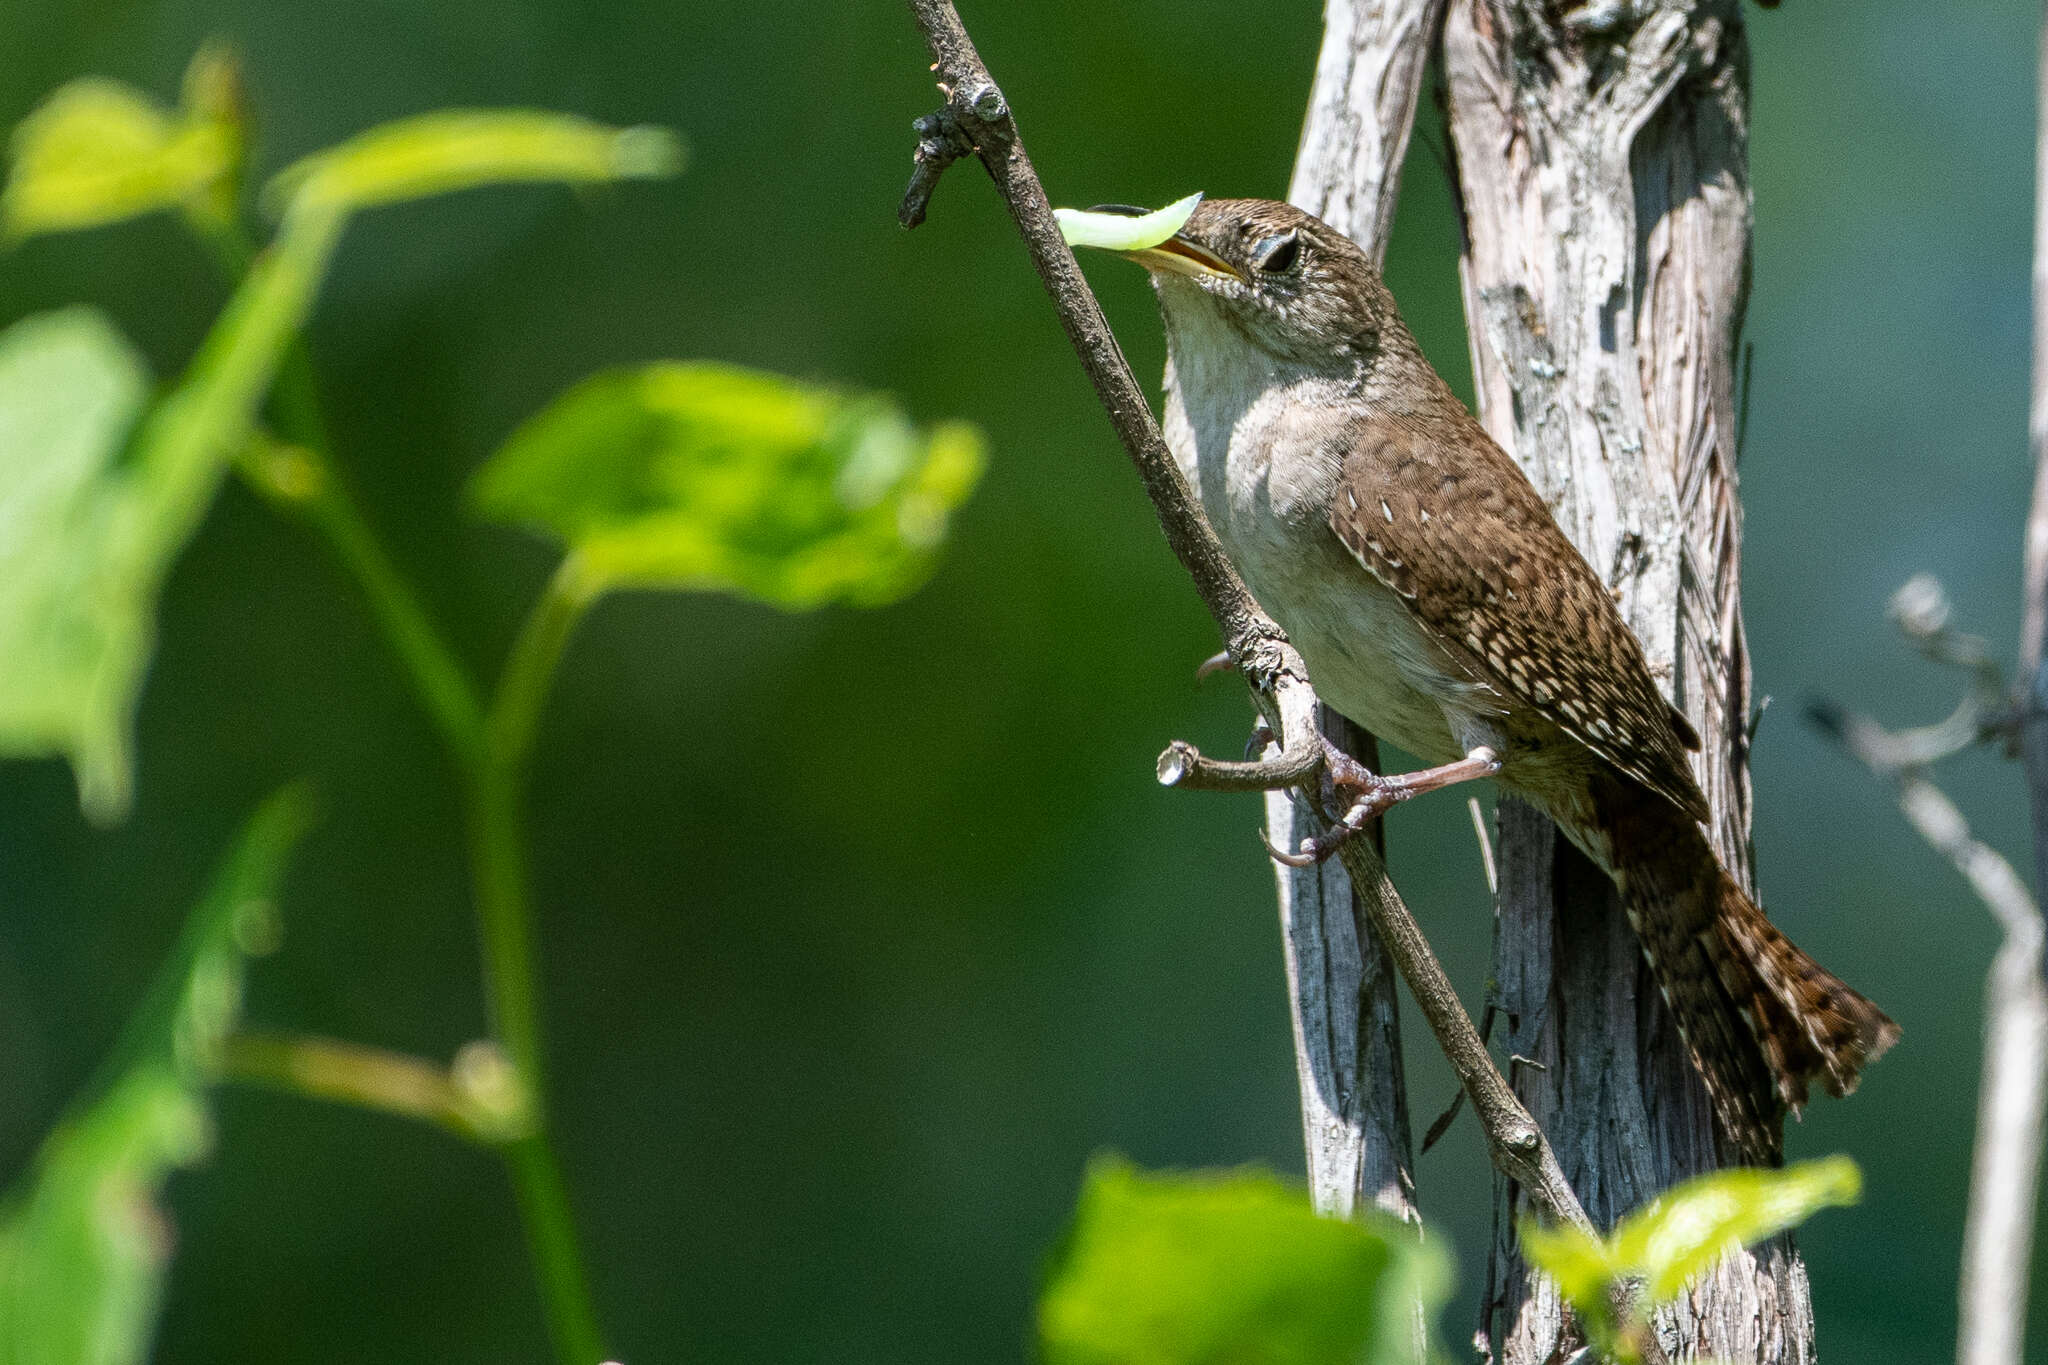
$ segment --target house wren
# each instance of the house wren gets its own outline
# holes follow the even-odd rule
[[[1205,201],[1171,239],[1127,254],[1152,273],[1167,332],[1164,433],[1216,533],[1257,600],[1289,634],[1325,702],[1435,767],[1403,777],[1378,777],[1333,757],[1333,777],[1355,800],[1350,825],[1413,793],[1485,775],[1543,811],[1613,882],[1660,990],[1702,1075],[1725,1133],[1751,1162],[1780,1159],[1782,1113],[1805,1102],[1810,1081],[1842,1096],[1899,1032],[1884,1014],[1786,939],[1721,864],[1701,826],[1709,810],[1686,757],[1699,738],[1656,688],[1643,653],[1602,582],[1558,527],[1535,489],[1429,365],[1364,251],[1323,222],[1282,202]]]

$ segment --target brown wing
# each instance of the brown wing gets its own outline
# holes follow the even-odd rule
[[[1374,416],[1347,429],[1340,487],[1329,519],[1335,534],[1365,568],[1404,599],[1417,618],[1495,688],[1527,704],[1608,761],[1699,820],[1709,814],[1684,752],[1699,745],[1690,727],[1657,690],[1641,650],[1604,585],[1562,532],[1524,474],[1471,417],[1460,414],[1409,419]]]

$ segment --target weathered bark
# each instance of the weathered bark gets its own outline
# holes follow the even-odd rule
[[[1466,229],[1462,275],[1481,419],[1522,464],[1568,534],[1613,588],[1657,675],[1704,739],[1694,768],[1712,805],[1714,843],[1737,876],[1749,878],[1748,675],[1739,604],[1739,509],[1735,493],[1734,360],[1748,277],[1750,198],[1746,163],[1748,59],[1737,0],[1594,4],[1565,14],[1539,0],[1456,0],[1446,21],[1445,62]],[[1603,1226],[1671,1183],[1721,1164],[1708,1100],[1606,881],[1526,805],[1501,804],[1495,974],[1510,1054],[1531,1061],[1512,1076],[1592,1218]],[[1784,1240],[1729,1259],[1658,1320],[1658,1335],[1674,1358],[1698,1354],[1739,1362],[1804,1362],[1813,1358],[1811,1307],[1804,1267]],[[1521,1190],[1497,1180],[1496,1231],[1482,1330],[1498,1359],[1520,1365],[1553,1359],[1564,1337],[1557,1294],[1521,1261],[1514,1225],[1526,1210]]]
[[[1419,1222],[1414,1196],[1412,1141],[1406,1105],[1395,976],[1339,861],[1303,868],[1274,865],[1286,952],[1310,1191],[1318,1211],[1343,1217],[1368,1204]],[[1442,13],[1442,0],[1327,0],[1323,44],[1288,198],[1361,242],[1377,260],[1383,257],[1423,76]],[[1267,794],[1268,835],[1276,847],[1293,848],[1315,826],[1296,794],[1277,790]],[[1370,766],[1377,766],[1372,737],[1324,707],[1318,716],[1324,733]]]
[[[1419,1224],[1395,978],[1379,938],[1366,918],[1341,863],[1333,860],[1306,868],[1275,867],[1302,1112],[1308,1190],[1317,1212],[1345,1219],[1367,1206]],[[1292,847],[1317,827],[1296,793],[1279,789],[1265,794],[1268,832],[1276,847]],[[1369,766],[1376,751],[1371,737],[1325,707],[1317,712],[1324,734]]]

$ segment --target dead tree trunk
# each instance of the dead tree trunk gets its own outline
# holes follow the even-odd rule
[[[1318,1211],[1344,1218],[1368,1204],[1419,1222],[1414,1196],[1412,1142],[1406,1104],[1394,973],[1338,861],[1298,869],[1276,864],[1279,906],[1286,949],[1310,1191]],[[1333,224],[1381,259],[1390,233],[1396,195],[1424,72],[1442,12],[1442,0],[1327,0],[1324,39],[1288,199]],[[1266,794],[1269,836],[1277,847],[1291,848],[1315,826],[1296,795],[1284,790]],[[1324,733],[1371,766],[1376,758],[1372,737],[1325,707],[1318,714]]]
[[[1712,804],[1715,845],[1738,876],[1749,877],[1748,676],[1739,605],[1739,510],[1735,491],[1734,358],[1749,272],[1750,196],[1746,161],[1748,59],[1738,0],[1597,3],[1567,12],[1538,0],[1455,0],[1447,21],[1444,62],[1467,234],[1461,272],[1481,417],[1521,463],[1567,533],[1608,581],[1665,687],[1705,741],[1694,768]],[[1673,1182],[1720,1165],[1708,1100],[1606,881],[1528,806],[1501,803],[1495,976],[1518,1093],[1550,1137],[1572,1187],[1602,1226]],[[1809,1362],[1814,1328],[1804,1267],[1787,1241],[1729,1259],[1657,1323],[1670,1355],[1747,1362]],[[1555,1290],[1526,1270],[1514,1234],[1525,1205],[1513,1184],[1496,1181],[1496,1230],[1481,1328],[1497,1360],[1525,1365],[1556,1359],[1565,1332]]]

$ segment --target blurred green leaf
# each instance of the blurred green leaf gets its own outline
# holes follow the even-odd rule
[[[518,182],[587,183],[673,175],[682,168],[682,141],[670,130],[652,127],[614,129],[571,116],[526,110],[485,111],[451,110],[420,115],[382,125],[285,168],[265,189],[266,201],[349,210],[495,183]]]
[[[601,373],[575,386],[520,428],[479,474],[471,490],[475,506],[491,519],[536,527],[565,541],[598,592],[617,585],[728,592],[794,610],[838,600],[873,606],[905,596],[928,576],[952,512],[974,488],[983,464],[983,443],[973,427],[947,422],[921,434],[887,397],[850,395],[720,363],[667,363]]]
[[[381,128],[301,164],[277,240],[249,270],[177,387],[150,412],[119,459],[145,383],[133,354],[98,314],[76,310],[25,321],[0,337],[0,659],[0,754],[66,753],[74,763],[87,816],[104,823],[124,816],[132,795],[130,724],[151,649],[156,595],[170,564],[203,518],[227,464],[248,444],[279,362],[309,313],[349,208],[500,179],[588,179],[657,173],[675,162],[674,140],[654,130],[611,131],[576,119],[518,113],[429,115]],[[56,188],[96,184],[125,186],[122,212],[137,212],[201,192],[211,183],[198,175],[150,179],[134,167],[182,136],[154,106],[106,81],[67,86],[31,121],[8,193],[30,204],[58,204]],[[203,49],[186,75],[190,126],[230,129],[239,116],[238,76],[220,49]],[[110,157],[133,171],[124,180],[106,169]],[[157,187],[154,199],[134,188],[145,181]],[[93,203],[115,204],[110,190]]]
[[[1778,1169],[1737,1168],[1708,1175],[1677,1186],[1619,1224],[1612,1236],[1615,1257],[1643,1276],[1652,1302],[1662,1303],[1679,1294],[1687,1279],[1703,1271],[1735,1245],[1750,1245],[1803,1222],[1823,1208],[1853,1204],[1861,1197],[1861,1172],[1851,1157],[1837,1156]]]
[[[178,386],[142,422],[126,459],[117,459],[144,387],[140,363],[107,322],[91,310],[74,309],[27,319],[0,335],[0,658],[0,754],[66,753],[72,758],[86,815],[104,823],[124,816],[133,791],[129,728],[153,641],[155,601],[168,567],[204,516],[226,464],[250,437],[256,415],[286,345],[305,317],[340,225],[332,215],[296,213],[277,243],[246,276]]]
[[[173,1237],[154,1196],[168,1172],[203,1156],[209,1139],[205,1092],[217,1050],[238,1016],[246,944],[275,941],[272,899],[286,859],[308,821],[305,795],[289,790],[269,800],[250,821],[208,893],[189,918],[179,943],[88,1097],[47,1138],[20,1186],[0,1206],[0,1365],[125,1365],[145,1359]]]
[[[65,753],[72,759],[86,809],[104,818],[125,808],[129,783],[128,717],[148,644],[155,586],[125,541],[132,523],[133,480],[115,460],[143,402],[147,380],[140,360],[104,317],[92,309],[74,308],[24,319],[0,334],[0,659],[0,751],[21,754]]]
[[[238,129],[212,109],[192,110],[180,119],[131,86],[89,76],[62,86],[17,126],[12,139],[12,164],[5,190],[0,192],[0,234],[17,241],[35,234],[90,227],[196,201],[229,180],[241,155]]]
[[[1612,1347],[1615,1331],[1609,1304],[1614,1288],[1630,1279],[1642,1281],[1645,1308],[1654,1308],[1680,1295],[1689,1279],[1702,1273],[1735,1247],[1760,1241],[1796,1225],[1823,1208],[1855,1203],[1861,1192],[1861,1173],[1851,1158],[1838,1156],[1779,1169],[1740,1168],[1712,1173],[1678,1185],[1623,1219],[1605,1239],[1570,1228],[1524,1224],[1522,1244],[1531,1262],[1549,1273],[1602,1342]]]
[[[1414,1361],[1417,1317],[1432,1318],[1448,1287],[1448,1260],[1440,1245],[1424,1243],[1415,1231],[1385,1218],[1346,1222],[1317,1217],[1302,1192],[1261,1173],[1149,1175],[1115,1159],[1092,1164],[1076,1216],[1039,1308],[1040,1341],[1047,1365],[1295,1365]]]

